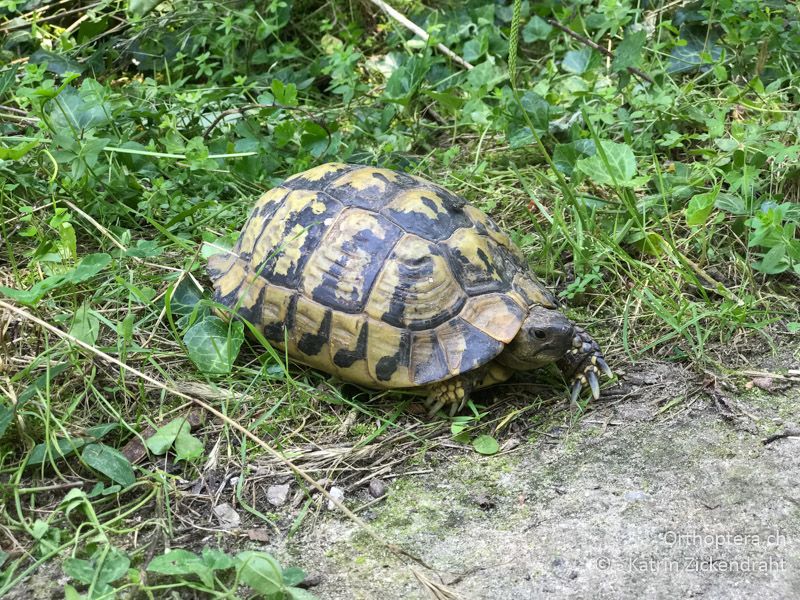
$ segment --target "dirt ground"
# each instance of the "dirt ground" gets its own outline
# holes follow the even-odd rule
[[[336,511],[325,511],[305,521],[300,533],[289,539],[270,534],[266,543],[248,539],[245,512],[239,531],[221,532],[213,516],[199,528],[191,526],[170,545],[196,550],[219,542],[231,553],[247,548],[272,551],[284,565],[302,566],[314,581],[310,591],[322,600],[600,598],[790,599],[800,597],[800,383],[758,373],[781,373],[800,367],[798,350],[786,350],[748,361],[742,358],[725,378],[702,377],[685,367],[667,363],[643,363],[628,369],[583,418],[571,425],[568,411],[541,430],[519,433],[516,446],[510,434],[498,437],[509,449],[489,458],[452,444],[398,464],[397,477],[386,477],[386,498],[374,502],[365,484],[345,494],[345,504],[354,509],[372,503],[358,513],[387,541],[399,546],[424,564],[393,554]],[[56,564],[47,564],[8,598],[61,598],[65,578]],[[259,509],[273,512],[285,533],[297,516],[298,506],[269,507],[265,498]]]
[[[639,365],[621,380],[625,395],[596,403],[594,412],[572,430],[554,429],[532,443],[522,443],[512,451],[491,457],[460,453],[442,459],[432,473],[402,477],[391,483],[386,500],[361,514],[388,539],[423,560],[431,569],[397,559],[347,521],[331,515],[304,537],[272,549],[320,579],[312,591],[323,599],[526,598],[657,598],[772,599],[800,597],[800,386],[753,375],[732,377],[729,382],[700,380],[678,367],[665,364]],[[758,361],[761,371],[798,367],[797,355],[787,354]],[[454,595],[429,595],[438,583]]]

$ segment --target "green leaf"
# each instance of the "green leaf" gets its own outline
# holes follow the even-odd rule
[[[297,86],[293,83],[284,84],[281,80],[274,79],[271,84],[271,88],[274,99],[276,103],[286,106],[297,106]]]
[[[473,421],[474,420],[472,416],[457,416],[452,419],[451,425],[451,433],[454,437],[460,434],[467,428],[468,428]]]
[[[12,148],[0,147],[0,160],[18,160],[27,154],[29,151],[38,146],[41,140],[37,139],[15,145],[17,146],[10,147]]]
[[[257,592],[264,595],[275,594],[284,590],[282,571],[277,561],[269,553],[252,551],[245,551],[238,554],[236,558],[240,561],[239,570],[239,579]]]
[[[499,450],[499,443],[491,436],[483,434],[475,438],[472,443],[474,449],[479,453],[485,455],[491,455],[496,454]]]
[[[226,553],[216,549],[204,548],[202,552],[202,559],[207,568],[213,570],[226,570],[234,567],[236,563],[234,559]]]
[[[72,579],[84,584],[89,585],[93,581],[95,571],[94,566],[90,561],[76,558],[68,558],[63,561],[63,567],[64,573]]]
[[[207,587],[212,588],[214,583],[211,571],[206,563],[199,557],[193,553],[183,549],[174,549],[163,555],[154,557],[147,567],[147,571],[164,575],[196,575]]]
[[[29,64],[46,64],[48,71],[61,75],[68,73],[80,74],[85,68],[79,62],[60,54],[40,48],[29,57]]]
[[[667,69],[667,73],[676,73],[692,71],[707,63],[706,56],[713,61],[719,60],[722,54],[722,47],[715,42],[714,35],[709,35],[706,26],[696,27],[682,26],[680,32],[681,43],[675,45],[670,52],[670,58]]]
[[[186,333],[183,340],[190,358],[201,371],[211,374],[225,374],[230,372],[244,339],[244,324],[240,321],[234,321],[226,322],[215,316],[208,316],[190,328]]]
[[[740,195],[724,193],[719,193],[715,202],[715,207],[735,215],[745,215],[749,213],[746,202]]]
[[[705,224],[713,208],[720,187],[716,187],[715,189],[709,192],[701,194],[697,194],[693,196],[685,210],[685,215],[686,221],[688,226],[697,226]]]
[[[786,271],[789,267],[789,262],[785,259],[787,246],[781,243],[770,249],[763,257],[761,261],[754,263],[753,267],[757,270],[769,274],[777,274]]]
[[[645,30],[632,31],[628,29],[623,40],[616,49],[612,65],[612,71],[619,72],[625,70],[630,67],[636,68],[640,66],[642,57],[642,51],[646,41],[646,34]]]
[[[605,155],[604,159],[599,150],[595,155],[577,161],[576,166],[577,170],[599,185],[613,186],[632,187],[638,183],[636,179],[636,160],[632,150],[627,144],[614,142],[605,140],[600,143]]]
[[[86,465],[108,477],[112,481],[126,487],[135,483],[135,477],[130,461],[121,453],[112,447],[99,443],[87,445],[82,452],[82,460]]]
[[[470,70],[467,75],[467,80],[469,87],[475,90],[482,88],[491,89],[506,76],[506,72],[495,65],[493,59],[487,59]]]
[[[75,312],[69,333],[79,340],[93,346],[97,340],[100,330],[100,321],[95,312],[89,309],[88,304],[84,303]]]
[[[788,323],[787,324],[787,328],[788,332],[793,334],[800,333],[800,322],[790,322]]]
[[[101,549],[89,560],[80,559],[71,557],[64,560],[62,567],[66,575],[82,584],[89,585],[94,581],[96,591],[107,589],[109,584],[125,575],[130,565],[130,559],[123,553],[117,549],[112,547],[105,554],[100,564]]]
[[[288,567],[282,571],[283,580],[285,585],[290,586],[295,586],[304,581],[306,574],[303,570],[297,567]]]
[[[555,146],[553,153],[553,159],[556,169],[571,177],[578,160],[582,158],[591,156],[595,154],[594,142],[591,140],[577,140],[566,144],[559,144]]]
[[[325,129],[318,124],[312,121],[307,121],[304,125],[300,140],[301,144],[313,157],[318,158],[324,154],[331,144],[331,139]]]
[[[146,441],[146,445],[150,452],[157,455],[163,455],[172,446],[178,435],[184,428],[189,432],[190,426],[187,420],[182,416],[171,421],[165,425],[157,429],[155,433]]]
[[[98,584],[109,584],[123,577],[127,572],[130,565],[130,560],[127,555],[117,549],[112,547],[104,558],[97,577]]]
[[[204,446],[200,440],[191,434],[188,422],[184,421],[185,427],[182,426],[175,439],[175,451],[178,459],[187,461],[194,460],[202,456],[204,451]]]
[[[548,101],[538,94],[529,90],[524,93],[520,99],[520,103],[528,115],[535,128],[539,131],[544,132],[548,132],[550,112],[551,106]]]
[[[13,419],[14,411],[12,407],[2,404],[0,407],[0,439],[3,436],[11,423]]]
[[[112,106],[105,100],[106,92],[105,88],[94,79],[88,78],[83,81],[80,90],[68,85],[56,98],[53,102],[48,105],[53,127],[58,131],[83,130],[100,126],[109,123],[112,117]],[[98,147],[91,147],[88,151],[96,156],[103,147],[108,144],[109,139],[103,139],[102,145]],[[99,140],[87,140],[87,143]]]
[[[25,305],[32,306],[39,302],[46,294],[53,290],[68,284],[76,284],[81,283],[93,277],[103,270],[111,261],[111,256],[105,253],[89,254],[73,269],[63,274],[50,276],[32,286],[30,290],[21,290],[0,286],[0,292],[15,301]]]
[[[314,595],[306,590],[300,588],[294,587],[287,587],[286,590],[292,600],[318,600],[317,596]]]
[[[202,299],[202,291],[195,283],[192,278],[187,276],[182,278],[178,285],[173,290],[169,299],[169,305],[170,311],[174,314],[183,315],[187,315],[192,313],[196,304]]]
[[[54,444],[50,443],[42,443],[35,445],[30,454],[28,461],[28,465],[37,465],[43,463],[49,452],[51,460],[57,460],[70,455],[83,447],[87,442],[83,438],[58,438]]]
[[[164,1],[165,0],[128,0],[128,13],[133,16],[140,17],[144,16],[147,14]]]
[[[589,65],[591,57],[591,49],[587,48],[581,48],[583,49],[567,51],[562,62],[562,68],[566,71],[578,75],[583,74],[587,69]]]
[[[537,41],[545,40],[553,30],[552,26],[539,16],[533,16],[526,24],[522,31],[523,42],[530,43]]]

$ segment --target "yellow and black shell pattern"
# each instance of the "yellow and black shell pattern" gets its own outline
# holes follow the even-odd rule
[[[556,306],[553,298],[531,274],[521,253],[489,217],[451,192],[426,180],[387,169],[332,163],[301,172],[263,195],[256,204],[233,249],[212,256],[207,267],[215,288],[214,299],[261,329],[265,337],[297,361],[367,387],[382,388],[414,387],[444,380],[488,363],[514,338],[532,305]]]

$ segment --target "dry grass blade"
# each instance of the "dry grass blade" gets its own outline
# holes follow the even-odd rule
[[[462,597],[452,590],[443,584],[434,581],[429,578],[423,573],[412,567],[411,570],[417,580],[426,591],[432,600],[461,600]]]
[[[424,561],[401,548],[384,540],[380,534],[335,498],[304,470],[300,468],[238,422],[232,419],[203,401],[178,390],[99,350],[16,306],[0,300],[0,308],[14,314],[21,319],[34,323],[68,342],[80,347],[106,362],[110,363],[134,375],[144,381],[168,393],[189,401],[216,417],[260,447],[276,460],[284,464],[296,475],[301,478],[310,486],[322,494],[326,499],[372,538],[399,557],[405,557],[430,570],[430,568]]]

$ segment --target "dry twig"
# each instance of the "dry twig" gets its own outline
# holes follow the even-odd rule
[[[424,30],[415,24],[402,14],[382,0],[369,0],[402,25],[426,42],[430,39],[429,34]],[[438,42],[435,47],[442,53],[467,70],[471,70],[475,66],[462,58],[443,44]]]

